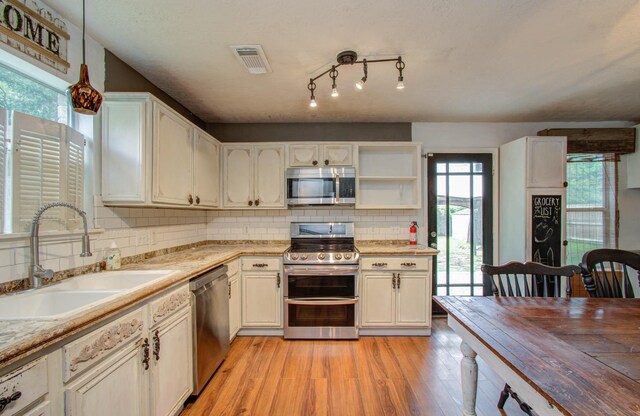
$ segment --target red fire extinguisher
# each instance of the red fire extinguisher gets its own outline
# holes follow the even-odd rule
[[[416,221],[412,221],[411,224],[409,231],[410,231],[410,235],[409,244],[414,245],[418,244],[417,243],[417,231],[418,225]]]

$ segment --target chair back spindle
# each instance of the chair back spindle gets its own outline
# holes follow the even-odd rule
[[[485,276],[491,282],[493,294],[497,296],[542,297],[561,297],[563,293],[563,282],[565,282],[565,293],[568,298],[571,294],[569,278],[581,271],[580,267],[571,265],[559,267],[549,266],[534,262],[511,262],[500,266],[483,264],[481,268]]]
[[[582,271],[582,280],[585,287],[591,297],[600,298],[636,298],[640,297],[640,254],[618,249],[595,249],[585,253],[580,264]]]

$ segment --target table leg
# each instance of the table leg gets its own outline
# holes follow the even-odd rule
[[[475,408],[476,404],[478,369],[476,359],[477,353],[464,341],[462,341],[460,348],[463,355],[461,362],[461,379],[463,399],[463,416],[476,416]]]

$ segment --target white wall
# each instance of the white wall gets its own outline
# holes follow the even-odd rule
[[[623,156],[619,166],[619,179],[618,206],[620,213],[619,247],[623,249],[640,250],[640,125],[636,127],[636,152],[632,154]],[[634,188],[627,188],[630,184]]]

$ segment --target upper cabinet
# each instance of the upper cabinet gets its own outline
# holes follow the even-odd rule
[[[353,163],[353,147],[351,144],[334,143],[330,144],[289,144],[289,167],[330,166],[351,166]]]
[[[548,136],[544,137],[525,137],[526,145],[527,187],[544,188],[560,188],[565,186],[566,176],[566,155],[567,139],[563,136]]]
[[[251,144],[223,145],[223,173],[224,183],[222,208],[285,208],[284,174],[285,156],[285,146],[280,144],[267,144],[263,145]]]
[[[188,208],[213,208],[219,206],[220,176],[219,142],[148,93],[106,93],[103,106],[102,159],[102,194],[104,205],[181,207]]]
[[[377,143],[375,144],[362,144],[358,146],[356,202],[356,208],[363,209],[420,209],[422,200],[421,193],[422,182],[421,153],[420,144],[412,143]]]

